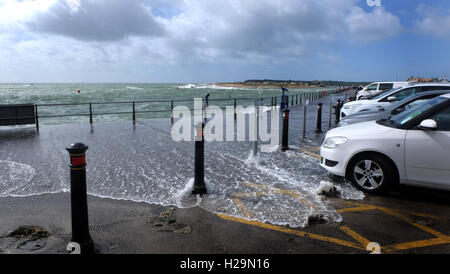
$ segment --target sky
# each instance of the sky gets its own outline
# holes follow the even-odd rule
[[[305,80],[382,81],[398,80],[402,81],[413,75],[424,77],[450,77],[450,1],[445,0],[250,0],[0,0],[0,82],[92,82],[207,83],[261,79]]]

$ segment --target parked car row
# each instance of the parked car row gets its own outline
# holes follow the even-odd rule
[[[340,114],[342,118],[346,116],[351,114],[356,113],[367,111],[372,111],[389,106],[392,102],[400,101],[407,97],[421,92],[437,90],[450,90],[450,84],[444,84],[435,83],[431,84],[413,84],[403,87],[389,90],[385,91],[374,97],[370,99],[361,100],[349,102],[345,103],[341,109],[341,113]]]
[[[442,85],[417,85],[386,92],[375,100],[396,96],[396,100],[389,100],[385,102],[396,102],[389,105],[379,106],[375,103],[376,108],[346,116],[342,121],[339,127],[328,131],[320,150],[321,158],[321,166],[331,173],[348,179],[358,188],[366,192],[375,193],[383,192],[396,183],[439,189],[450,190],[450,85]],[[426,92],[424,90],[436,90]],[[406,94],[410,96],[405,98]]]
[[[356,95],[356,100],[367,99],[369,99],[385,91],[389,90],[403,87],[409,85],[409,82],[374,82],[358,91]]]

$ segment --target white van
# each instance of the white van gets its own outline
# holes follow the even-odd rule
[[[385,91],[389,90],[406,86],[410,84],[409,82],[375,82],[365,87],[361,90],[357,92],[356,96],[356,100],[364,99],[368,99],[381,93]]]

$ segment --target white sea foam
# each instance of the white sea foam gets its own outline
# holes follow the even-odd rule
[[[35,169],[29,165],[12,161],[0,160],[0,196],[13,195],[15,190],[19,189],[30,183],[35,175]]]
[[[131,86],[126,86],[126,89],[133,90],[143,90],[143,88]]]

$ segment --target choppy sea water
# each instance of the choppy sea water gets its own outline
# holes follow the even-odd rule
[[[166,117],[170,116],[171,102],[174,99],[174,106],[185,105],[192,108],[194,98],[203,98],[209,93],[210,105],[216,105],[222,107],[233,105],[233,99],[238,98],[238,105],[245,105],[254,104],[255,100],[262,98],[269,97],[264,103],[269,105],[271,96],[282,96],[279,88],[243,88],[224,87],[213,84],[194,84],[184,83],[162,84],[125,83],[115,84],[90,84],[84,83],[62,84],[40,84],[28,83],[26,84],[0,84],[0,104],[20,104],[25,103],[38,104],[38,115],[42,117],[47,116],[89,114],[89,106],[83,103],[93,103],[92,110],[94,121],[129,120],[133,115],[129,113],[123,114],[99,115],[103,113],[109,113],[132,112],[132,102],[136,101],[136,112],[157,111],[137,114],[137,118],[151,118]],[[87,115],[82,116],[72,116],[40,118],[39,123],[46,124],[55,124],[79,122],[84,123],[90,120]],[[334,89],[330,87],[328,88],[291,89],[288,94],[293,94]],[[63,103],[81,104],[83,105],[44,106],[46,104],[65,104]],[[122,102],[113,104],[108,102]],[[94,104],[96,103],[109,103],[107,104]]]

